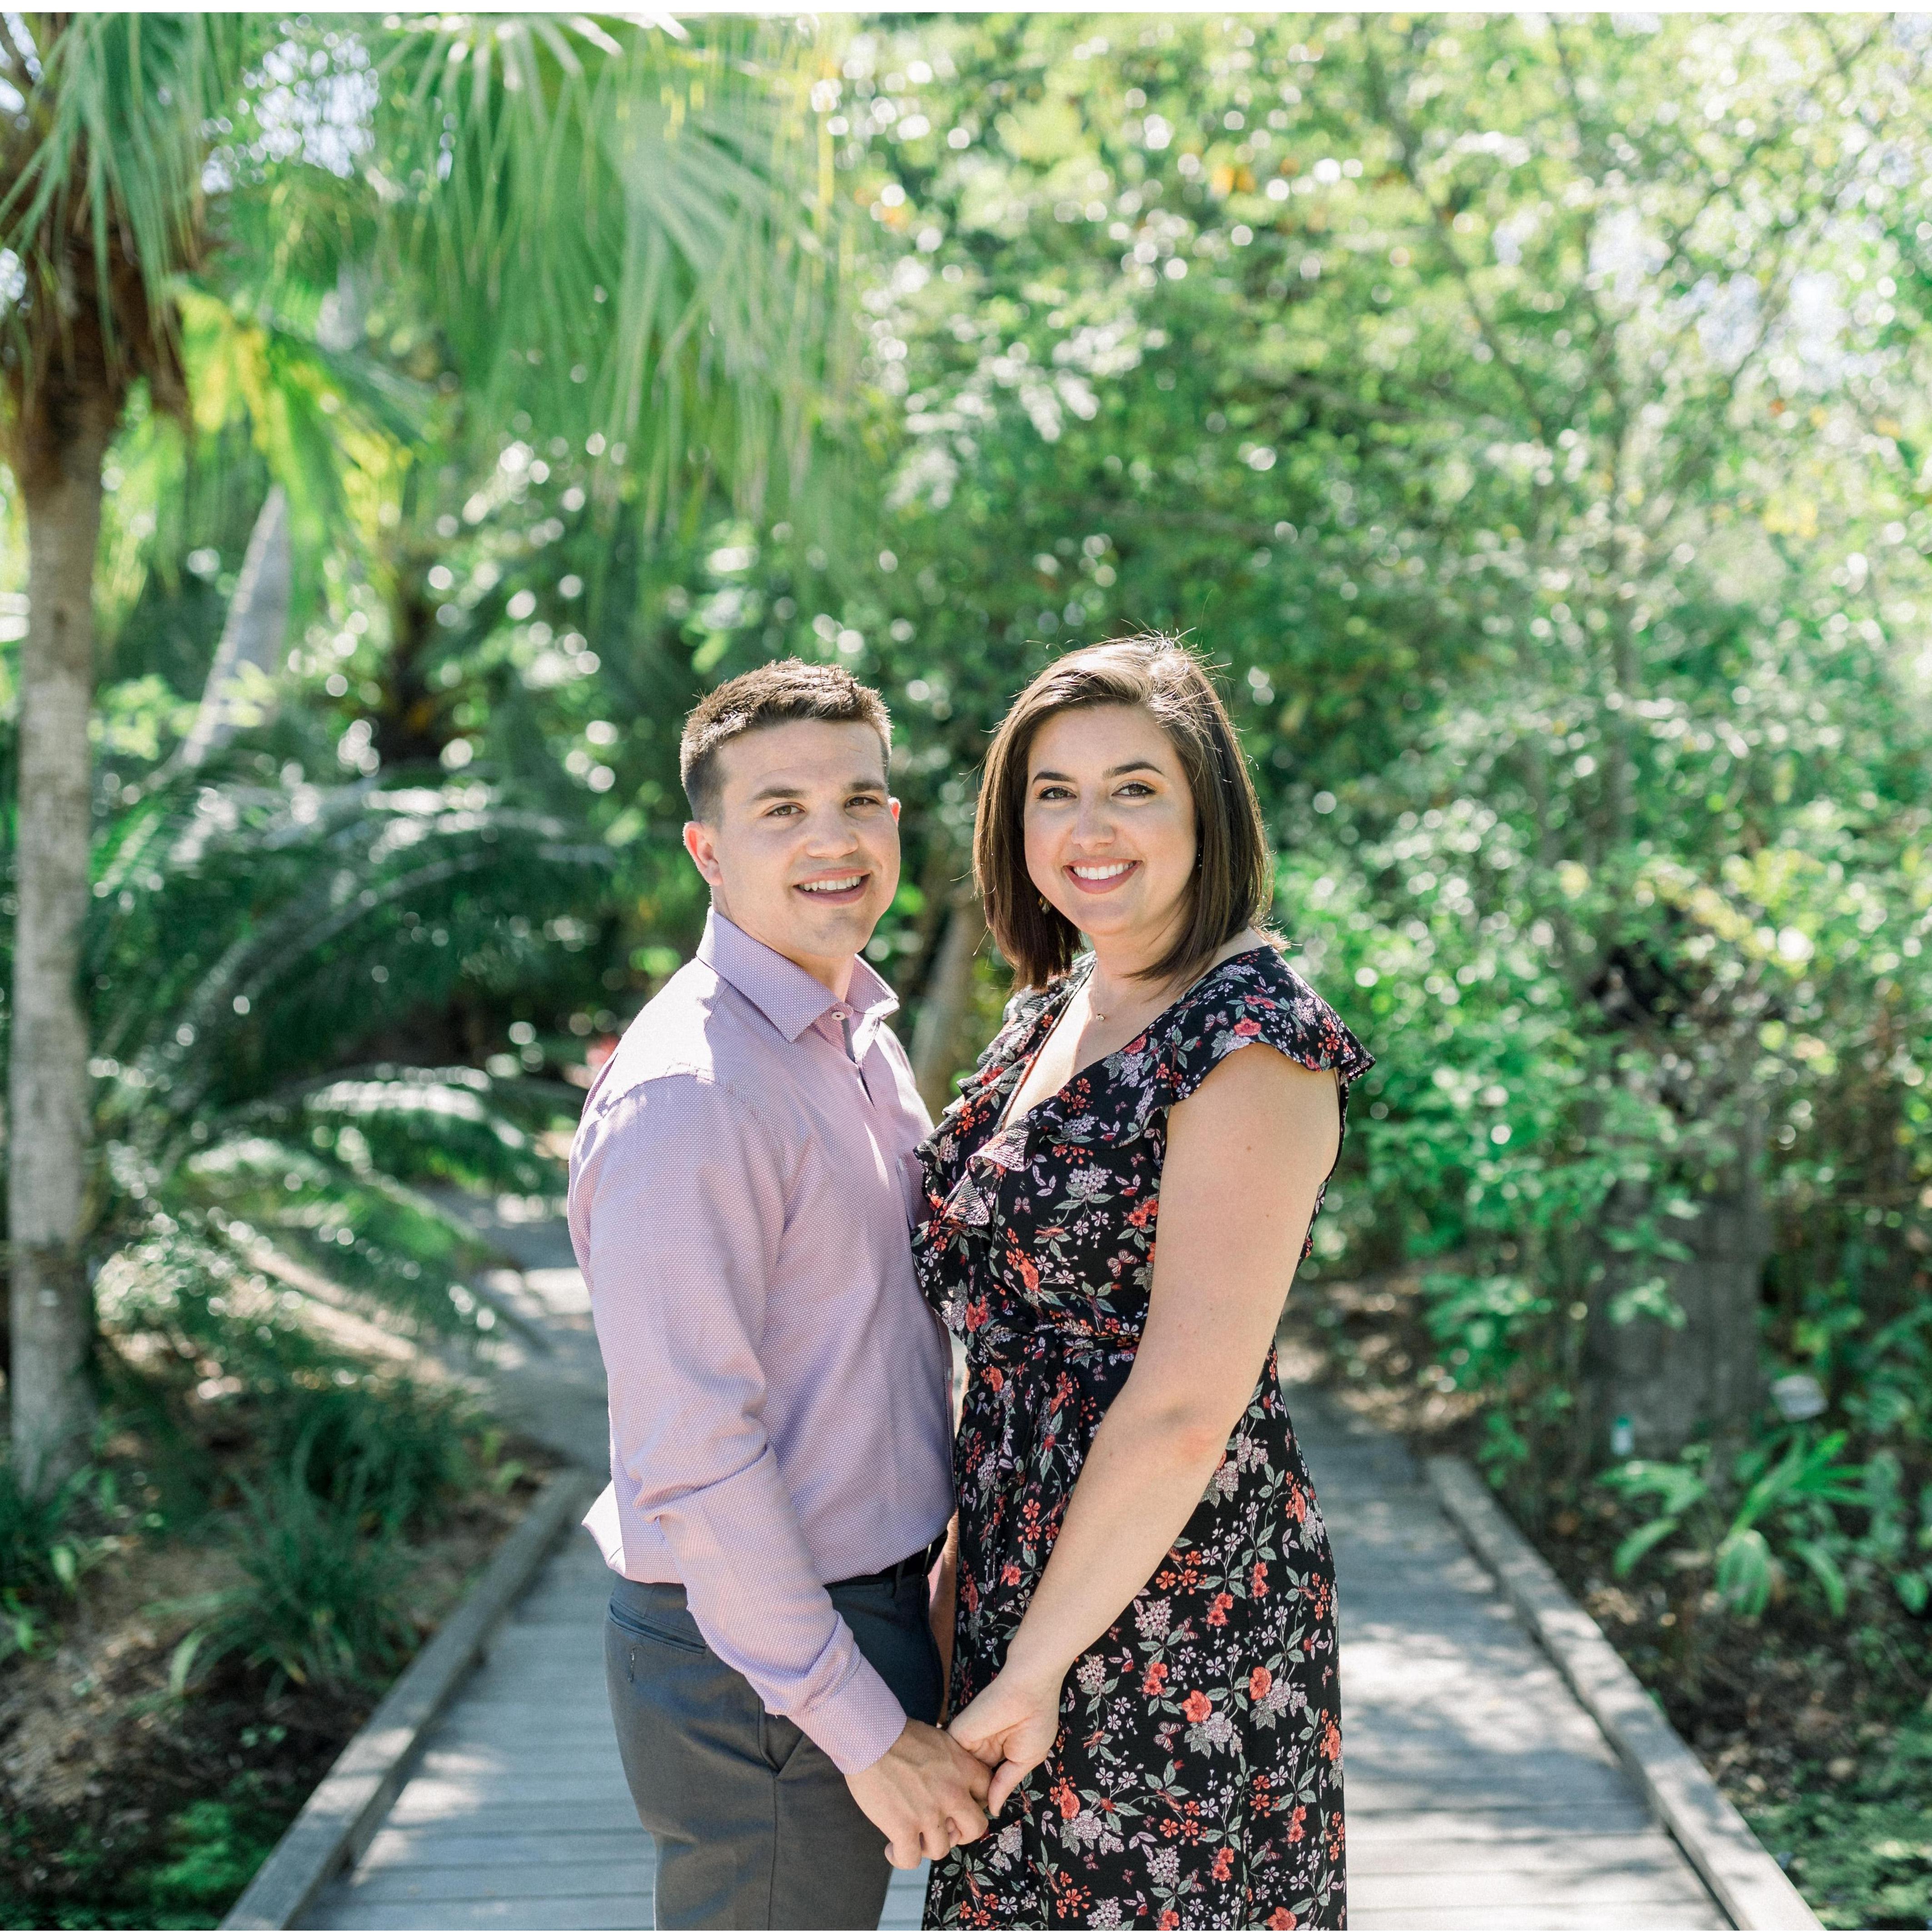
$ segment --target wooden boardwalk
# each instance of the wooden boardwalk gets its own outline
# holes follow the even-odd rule
[[[1510,1932],[1512,1928],[1723,1927],[1727,1922],[1673,1842],[1652,1820],[1594,1724],[1522,1628],[1438,1510],[1399,1443],[1347,1422],[1312,1390],[1290,1390],[1291,1406],[1336,1546],[1340,1580],[1351,1923],[1361,1932]],[[336,1928],[649,1927],[654,1852],[626,1792],[603,1688],[601,1622],[610,1578],[586,1537],[578,1532],[560,1547],[427,1745],[421,1762],[358,1866],[330,1886],[305,1924]],[[560,1346],[509,1361],[512,1406],[539,1398],[556,1426],[556,1397],[596,1369],[586,1352],[581,1285],[552,1257],[530,1254],[524,1312],[557,1331]],[[919,1924],[923,1873],[896,1875],[882,1926]],[[580,1390],[562,1435],[584,1436],[587,1390]]]

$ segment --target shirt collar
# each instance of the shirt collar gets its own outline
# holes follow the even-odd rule
[[[841,1001],[802,967],[751,936],[714,908],[709,914],[696,956],[753,1004],[788,1041],[796,1042],[808,1028],[827,1015],[852,1018],[854,1054],[862,1054],[872,1033],[899,1005],[895,994],[862,958],[856,959],[846,1000]]]

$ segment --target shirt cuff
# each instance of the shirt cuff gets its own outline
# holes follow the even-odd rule
[[[794,1718],[802,1731],[827,1754],[841,1773],[849,1776],[870,1767],[884,1755],[898,1738],[908,1720],[899,1701],[876,1670],[860,1655],[855,1657],[856,1669],[838,1690]]]

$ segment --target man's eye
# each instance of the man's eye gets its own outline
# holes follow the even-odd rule
[[[857,794],[848,801],[848,806],[855,808],[877,808],[883,802],[877,794]]]

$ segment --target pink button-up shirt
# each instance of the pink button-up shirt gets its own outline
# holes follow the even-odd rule
[[[892,1564],[935,1538],[951,1516],[950,1348],[914,1282],[908,1231],[917,1196],[916,1146],[930,1124],[902,1048],[884,1023],[898,1002],[862,960],[842,1002],[806,971],[713,912],[696,956],[640,1013],[592,1087],[572,1151],[568,1220],[608,1375],[613,1481],[586,1520],[613,1568],[634,1581],[679,1582],[710,1648],[848,1773],[875,1762],[898,1736],[905,1715],[834,1609],[824,1585]]]

